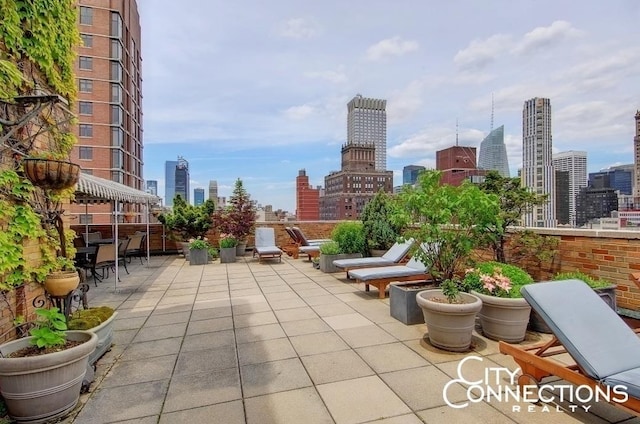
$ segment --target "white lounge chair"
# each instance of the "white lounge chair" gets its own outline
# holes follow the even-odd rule
[[[275,243],[275,233],[273,228],[261,227],[255,229],[255,247],[253,251],[253,257],[257,255],[260,263],[264,259],[271,258],[273,259],[278,258],[281,262],[282,250],[277,247]]]
[[[413,238],[400,243],[396,242],[382,257],[367,257],[363,258],[341,259],[333,261],[333,265],[339,268],[344,269],[349,277],[349,271],[353,269],[390,266],[399,264],[407,255],[413,244]]]
[[[386,296],[386,288],[392,282],[397,282],[418,281],[427,279],[427,269],[423,263],[412,257],[406,265],[399,265],[379,267],[365,268],[354,269],[348,272],[348,276],[353,279],[358,283],[365,283],[365,291],[369,291],[369,286],[372,285],[378,288],[379,292],[379,298],[384,299]]]

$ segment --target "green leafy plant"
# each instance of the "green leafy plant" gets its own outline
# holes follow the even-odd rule
[[[330,241],[324,243],[320,245],[319,249],[321,254],[326,255],[336,255],[342,253],[343,253],[338,242],[334,241]]]
[[[217,259],[219,256],[219,251],[215,248],[210,246],[207,250],[208,250],[208,254],[211,258],[212,259]]]
[[[452,279],[446,279],[440,284],[440,288],[443,294],[447,299],[448,303],[459,303],[459,293],[460,291],[458,283]]]
[[[387,250],[396,242],[403,229],[395,225],[389,218],[393,212],[393,202],[391,198],[387,193],[380,191],[365,206],[361,214],[360,218],[363,224],[363,235],[366,241],[366,245],[368,249]]]
[[[481,244],[483,235],[486,230],[500,225],[498,197],[485,192],[469,182],[465,182],[460,186],[440,185],[441,172],[437,171],[424,171],[419,177],[415,187],[405,186],[398,196],[398,205],[391,219],[398,225],[407,228],[404,237],[413,238],[418,246],[423,245],[424,247],[415,249],[414,254],[428,269],[430,274],[437,280],[452,280],[468,260],[471,252]]]
[[[215,209],[215,205],[213,201],[208,198],[202,205],[196,206],[190,205],[179,195],[175,196],[172,212],[165,213],[158,215],[158,220],[168,228],[173,233],[173,237],[182,240],[194,239],[205,236],[207,232],[212,226],[213,222],[212,215]]]
[[[344,221],[337,224],[334,228],[331,234],[331,239],[338,243],[341,253],[350,254],[358,253],[365,254],[367,250],[363,230],[363,225],[361,222],[353,221]]]
[[[66,335],[64,331],[67,330],[66,318],[56,307],[48,309],[38,307],[35,311],[37,317],[34,328],[30,330],[30,335],[34,337],[31,340],[31,344],[36,346],[41,349],[65,345],[66,339]]]
[[[533,279],[528,273],[518,266],[493,261],[480,263],[474,268],[466,270],[462,284],[464,288],[468,292],[472,290],[484,294],[498,297],[513,298],[521,298],[520,289],[523,285],[533,283]]]
[[[224,235],[224,234],[220,236],[219,244],[220,248],[231,248],[236,247],[237,243],[237,241],[235,237],[228,235]]]
[[[231,234],[239,241],[246,241],[247,236],[254,230],[256,218],[256,210],[254,205],[250,198],[250,196],[244,187],[241,179],[238,178],[235,183],[234,189],[229,200],[229,204],[228,208],[216,210],[213,216],[213,220],[217,229],[222,233]]]
[[[592,289],[599,289],[612,286],[613,285],[611,282],[604,279],[594,277],[579,271],[574,271],[570,272],[562,272],[555,275],[553,279],[554,281],[558,280],[562,280],[575,279],[581,280],[588,284]]]
[[[209,249],[210,245],[207,238],[200,238],[200,237],[196,239],[192,239],[189,244],[189,248],[190,250],[203,249]]]

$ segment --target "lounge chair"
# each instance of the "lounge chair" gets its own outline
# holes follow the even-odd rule
[[[256,228],[255,233],[255,246],[253,252],[254,258],[257,254],[260,263],[263,259],[270,258],[274,259],[277,258],[281,261],[283,251],[277,247],[275,243],[275,232],[273,228],[262,227],[260,228]]]
[[[282,248],[287,254],[295,259],[299,257],[300,252],[307,254],[310,261],[312,257],[318,257],[320,253],[319,246],[323,243],[331,241],[330,239],[316,239],[308,240],[298,227],[285,227],[285,229],[292,239],[294,244],[287,246],[283,246]]]
[[[347,259],[341,259],[333,261],[333,265],[339,268],[344,269],[349,277],[349,271],[353,269],[390,266],[399,264],[406,256],[413,244],[413,240],[411,239],[400,243],[396,242],[382,257],[371,257]]]
[[[372,285],[378,288],[379,292],[379,298],[383,300],[386,296],[386,288],[392,282],[401,282],[425,280],[428,278],[426,267],[422,262],[418,261],[416,257],[412,257],[406,265],[399,265],[379,267],[353,269],[348,272],[348,277],[354,279],[356,283],[365,283],[365,291],[369,291],[369,286]]]
[[[579,386],[586,385],[595,390],[604,391],[615,386],[625,386],[628,400],[620,403],[616,402],[611,403],[630,409],[640,416],[640,340],[634,332],[597,294],[581,280],[566,280],[532,284],[525,286],[521,290],[523,296],[551,329],[554,335],[553,339],[547,343],[529,347],[523,347],[502,342],[499,346],[501,352],[512,356],[521,369],[522,374],[517,381],[519,385],[537,384],[542,379],[549,376],[555,376]],[[554,355],[567,352],[577,364],[567,365],[551,358]]]

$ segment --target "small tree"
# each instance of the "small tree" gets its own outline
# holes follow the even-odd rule
[[[460,186],[440,185],[441,172],[437,171],[426,171],[421,174],[415,187],[406,186],[398,196],[398,209],[393,216],[393,222],[407,228],[405,236],[414,238],[417,244],[425,247],[415,249],[414,255],[423,262],[432,276],[442,281],[455,279],[456,272],[461,270],[463,264],[470,254],[481,242],[481,236],[487,229],[500,226],[499,207],[497,196],[482,191],[476,186],[467,181]]]
[[[229,201],[230,205],[224,209],[215,211],[213,218],[216,228],[223,234],[231,234],[239,241],[246,241],[247,237],[254,230],[256,219],[256,211],[248,193],[244,187],[241,179],[238,178],[235,183],[234,189]]]
[[[500,219],[497,225],[488,227],[483,237],[484,241],[494,252],[495,260],[503,263],[507,262],[505,251],[507,228],[512,226],[519,225],[524,214],[532,211],[535,206],[543,205],[547,200],[547,195],[542,195],[532,192],[528,188],[521,185],[520,178],[510,178],[501,176],[497,171],[491,171],[486,175],[484,183],[480,184],[480,189],[487,193],[493,194],[499,198],[499,215]]]
[[[188,204],[180,195],[176,195],[173,204],[172,212],[159,215],[157,219],[182,240],[185,241],[196,238],[205,236],[207,232],[211,227],[213,222],[212,217],[215,207],[213,200],[207,199],[202,205],[196,206]]]
[[[402,229],[389,220],[393,210],[393,202],[389,195],[383,191],[379,191],[365,206],[360,217],[363,224],[363,233],[367,246],[368,250],[374,249],[385,250],[389,249],[397,240],[401,233]]]

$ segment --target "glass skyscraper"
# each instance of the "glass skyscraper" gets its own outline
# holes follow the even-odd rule
[[[169,206],[169,207],[173,205],[173,200],[175,196],[175,174],[178,161],[165,161],[165,206]]]
[[[490,132],[488,136],[481,142],[478,158],[478,168],[486,170],[494,170],[499,172],[501,176],[509,178],[510,176],[506,146],[504,142],[504,126],[500,126]]]

